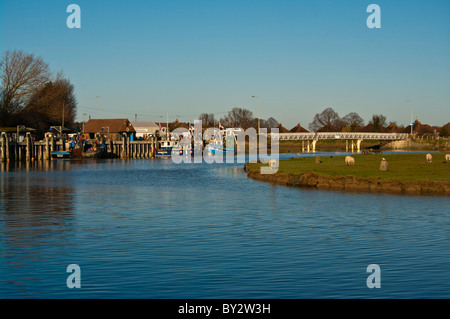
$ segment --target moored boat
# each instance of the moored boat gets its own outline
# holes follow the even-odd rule
[[[73,153],[70,151],[53,151],[55,152],[51,152],[51,157],[54,159],[68,159],[73,158]]]

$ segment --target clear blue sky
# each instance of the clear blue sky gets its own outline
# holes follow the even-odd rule
[[[61,69],[74,84],[79,105],[78,120],[84,112],[98,119],[99,100],[92,97],[101,96],[102,118],[128,117],[131,121],[138,113],[138,120],[159,120],[159,114],[174,120],[177,114],[182,121],[194,120],[203,112],[213,113],[219,118],[233,107],[246,107],[258,115],[258,102],[251,95],[260,95],[262,119],[272,116],[289,129],[299,122],[306,128],[315,114],[330,106],[342,116],[357,111],[367,122],[374,113],[387,115],[387,120],[409,125],[411,104],[403,101],[413,100],[414,118],[432,125],[442,125],[450,121],[450,1],[446,0],[370,0],[296,0],[288,1],[242,0],[118,1],[76,0],[0,1],[0,51],[18,49],[41,56],[55,72]],[[67,7],[71,2],[81,6],[81,29],[70,29],[66,27]],[[368,29],[366,7],[374,2],[381,7],[381,29]]]

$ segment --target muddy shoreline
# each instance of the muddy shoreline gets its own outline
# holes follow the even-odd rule
[[[315,173],[308,172],[296,175],[290,174],[260,174],[259,169],[248,169],[247,164],[244,167],[248,177],[258,180],[280,185],[296,187],[300,187],[316,189],[340,190],[356,192],[366,192],[400,194],[421,195],[427,195],[450,196],[450,181],[408,181],[390,180],[378,178],[367,178],[352,176],[322,176]]]

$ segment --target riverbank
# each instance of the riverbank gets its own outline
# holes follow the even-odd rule
[[[450,196],[450,164],[445,162],[445,153],[433,153],[433,162],[427,164],[424,153],[409,153],[407,154],[372,155],[354,155],[356,164],[352,166],[345,165],[344,157],[340,156],[321,157],[321,163],[316,163],[316,157],[300,157],[280,161],[277,173],[260,175],[260,167],[268,164],[254,163],[247,163],[245,167],[248,177],[267,182],[289,186],[352,191],[381,192],[401,194],[432,195]],[[388,161],[388,169],[384,171],[379,170],[380,164],[383,157]]]
[[[386,142],[382,142],[378,140],[363,140],[360,146],[361,150],[368,149],[393,150],[411,150],[434,151],[450,151],[450,141],[441,139],[442,140],[407,139],[409,140]],[[347,144],[345,140],[318,140],[316,146],[316,151],[346,151],[347,147],[351,148],[351,140]],[[299,141],[279,141],[279,153],[294,153],[301,152],[302,146],[302,141],[298,140]]]

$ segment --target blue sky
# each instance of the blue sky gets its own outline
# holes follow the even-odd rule
[[[262,118],[274,117],[289,129],[299,122],[306,128],[316,114],[328,107],[334,108],[342,117],[350,112],[358,112],[367,122],[373,114],[385,114],[389,121],[396,121],[400,124],[409,124],[411,103],[415,118],[432,125],[442,125],[450,121],[450,0],[417,1],[313,0],[274,1],[256,0],[113,1],[49,0],[30,1],[0,0],[0,51],[19,49],[42,57],[55,72],[61,70],[74,83],[79,106],[78,119],[85,113],[96,119],[99,115],[99,100],[93,96],[101,96],[101,118],[126,117],[133,121],[136,112],[139,120],[159,120],[159,115],[184,121],[193,120],[205,112],[221,117],[233,107],[246,107],[258,115],[258,102],[251,95],[260,95]],[[71,2],[81,6],[81,29],[70,29],[66,27],[67,7]],[[381,29],[368,29],[366,8],[373,2],[381,7]]]

